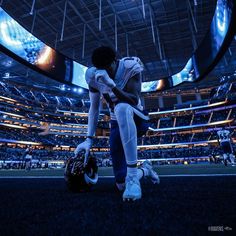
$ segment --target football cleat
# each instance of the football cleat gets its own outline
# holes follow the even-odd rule
[[[152,163],[150,161],[146,160],[143,163],[141,168],[148,170],[143,172],[147,175],[144,176],[151,179],[151,180],[154,184],[158,184],[160,183],[160,179],[157,173],[153,170]]]
[[[134,176],[127,176],[126,179],[125,186],[125,190],[123,194],[123,201],[130,201],[130,200],[134,201],[140,199],[141,199],[142,194],[141,189],[140,183],[138,178]]]

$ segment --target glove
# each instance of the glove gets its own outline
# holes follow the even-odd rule
[[[106,71],[107,70],[96,70],[95,75],[95,79],[99,82],[104,84],[111,89],[115,87],[116,86],[115,82],[111,79]]]
[[[88,138],[86,140],[78,145],[74,152],[75,156],[76,157],[78,157],[76,156],[80,153],[78,152],[85,151],[85,157],[84,162],[86,165],[87,161],[89,155],[90,149],[91,148],[93,143],[92,139]]]

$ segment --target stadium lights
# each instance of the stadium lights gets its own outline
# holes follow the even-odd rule
[[[64,113],[64,115],[73,114],[76,116],[76,115],[84,117],[87,117],[88,115],[88,113],[84,112],[76,112],[63,110],[57,109],[57,113],[58,112]],[[103,113],[98,114],[101,116],[102,116],[106,115]],[[80,124],[81,125],[86,126],[84,124]],[[74,124],[74,125],[78,125],[78,124]]]
[[[83,93],[83,89],[81,88],[79,88],[78,91],[80,94]]]
[[[65,91],[66,88],[64,84],[59,86],[60,90]]]
[[[212,107],[222,105],[227,103],[227,101],[221,101],[223,102],[219,102],[206,105],[193,107],[187,108],[178,109],[174,110],[163,111],[157,112],[150,112],[149,115],[158,115],[172,113],[176,113],[184,111],[195,110],[199,109],[204,108]]]
[[[31,145],[42,145],[42,143],[31,142],[27,141],[23,141],[13,140],[5,139],[1,139],[0,138],[1,142],[12,143],[22,144]]]
[[[9,74],[8,72],[4,74],[5,79],[6,78],[9,78],[10,76],[10,72]]]
[[[8,124],[2,123],[0,123],[0,125],[14,128],[23,129],[28,129],[26,127],[15,125]]]
[[[25,117],[17,114],[6,112],[0,111],[0,113],[7,115],[13,116],[16,117],[23,118]]]
[[[37,61],[37,64],[42,65],[46,64],[48,61],[49,63],[49,61],[52,56],[52,49],[50,47],[46,46],[43,51],[41,55],[39,57]]]
[[[231,120],[227,120],[214,122],[205,124],[200,124],[187,126],[183,126],[167,128],[159,128],[155,129],[151,127],[147,128],[151,131],[155,132],[168,131],[184,129],[201,128],[205,127],[212,126],[220,125],[230,123],[234,121],[232,118]]]
[[[15,143],[23,144],[30,145],[42,145],[42,143],[31,142],[25,141],[15,141]]]
[[[15,100],[7,97],[1,96],[0,97],[1,98],[5,100],[11,101],[12,102],[18,102]]]
[[[138,151],[139,149],[148,148],[158,148],[175,147],[188,147],[189,145],[200,146],[198,145],[203,145],[205,146],[210,143],[216,143],[219,141],[215,139],[216,140],[202,141],[191,142],[175,143],[163,144],[147,145],[141,145],[137,146]]]

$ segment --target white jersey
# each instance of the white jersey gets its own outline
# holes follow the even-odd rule
[[[227,130],[220,130],[216,132],[218,133],[217,134],[219,138],[219,141],[222,142],[230,141],[230,132]]]
[[[31,154],[27,154],[25,157],[26,162],[27,161],[31,161],[32,159],[32,155]]]
[[[116,87],[123,90],[130,78],[131,78],[137,74],[140,74],[143,70],[143,65],[141,61],[138,57],[125,57],[120,60],[114,80]],[[90,70],[86,72],[86,80],[89,86],[97,90],[102,94],[108,94],[112,101],[112,102],[116,102],[118,100],[117,99],[115,95],[112,91],[107,91],[107,86],[100,82],[95,78],[95,74],[96,68],[92,67],[87,70]],[[140,99],[139,100],[138,104],[136,107],[141,110],[143,110]],[[110,111],[111,115],[111,119],[115,119],[115,117],[112,111]]]

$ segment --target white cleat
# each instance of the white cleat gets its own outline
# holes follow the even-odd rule
[[[143,163],[141,169],[142,167],[145,168],[147,171],[147,175],[144,177],[147,177],[151,179],[151,180],[154,184],[158,184],[160,183],[160,179],[157,173],[153,170],[152,163],[150,161],[146,160]]]
[[[130,200],[134,201],[140,199],[141,199],[142,194],[141,189],[140,183],[138,178],[136,177],[131,176],[127,176],[126,179],[126,185],[125,190],[123,194],[123,201],[130,201]]]

